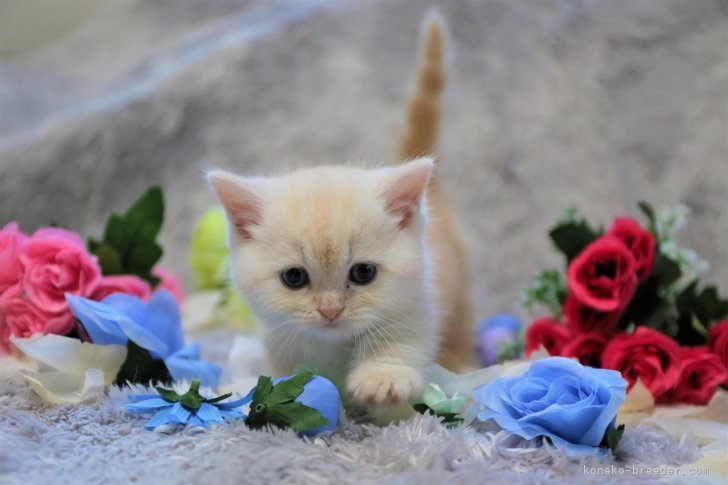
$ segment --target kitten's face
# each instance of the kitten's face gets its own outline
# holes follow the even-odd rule
[[[431,160],[419,160],[400,167],[372,170],[338,167],[325,167],[293,173],[284,177],[247,179],[216,171],[210,174],[210,179],[226,209],[231,225],[232,266],[234,278],[255,311],[267,325],[282,325],[329,339],[346,339],[377,323],[389,323],[390,332],[396,332],[396,321],[413,305],[422,304],[426,259],[424,255],[423,230],[424,222],[420,204],[432,167]]]

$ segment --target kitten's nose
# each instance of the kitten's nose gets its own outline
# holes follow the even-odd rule
[[[325,318],[331,321],[335,320],[343,312],[344,308],[343,306],[333,305],[325,305],[318,308],[318,312]]]

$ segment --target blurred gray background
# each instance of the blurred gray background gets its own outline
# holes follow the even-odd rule
[[[164,264],[188,277],[186,250],[193,222],[215,200],[201,177],[206,166],[228,167],[247,174],[268,173],[291,163],[336,163],[353,159],[390,160],[402,124],[404,96],[414,64],[419,20],[430,5],[437,5],[451,26],[453,49],[440,173],[457,209],[471,252],[479,316],[513,309],[521,287],[537,269],[561,264],[545,233],[566,206],[576,205],[593,220],[606,224],[618,214],[638,215],[634,204],[642,198],[659,205],[685,203],[694,213],[680,240],[712,262],[710,280],[728,287],[728,0],[453,0],[449,1],[213,0],[4,0],[0,8],[0,224],[17,219],[26,231],[54,222],[87,235],[98,235],[109,212],[122,210],[154,182],[165,186],[169,211],[162,238],[166,251]]]

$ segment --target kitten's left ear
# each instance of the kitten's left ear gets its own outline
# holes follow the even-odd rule
[[[407,228],[419,212],[434,166],[434,160],[430,158],[420,158],[393,169],[389,169],[384,181],[384,188],[382,194],[386,204],[387,211],[400,219],[399,228]]]
[[[222,170],[213,170],[207,174],[207,178],[216,192],[218,197],[224,208],[231,226],[242,239],[248,240],[252,239],[251,229],[262,221],[263,201],[255,192],[252,183],[247,179]]]

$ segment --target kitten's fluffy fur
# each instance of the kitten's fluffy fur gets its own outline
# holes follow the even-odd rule
[[[445,366],[458,370],[470,365],[471,316],[466,258],[446,204],[435,180],[430,180],[434,162],[429,158],[420,158],[398,166],[373,169],[333,166],[297,171],[282,177],[242,177],[215,169],[208,177],[225,209],[231,226],[232,276],[266,329],[267,350],[275,373],[282,375],[289,374],[300,364],[346,372],[346,386],[358,401],[376,404],[402,402],[415,396],[423,388],[422,368],[439,357]],[[408,106],[408,126],[400,144],[399,159],[406,160],[435,151],[439,128],[440,96],[445,80],[443,65],[445,35],[440,18],[431,14],[425,22],[424,42],[413,95]],[[376,264],[378,274],[370,284],[358,285],[348,280],[350,268],[355,263]],[[290,289],[281,282],[281,272],[293,267],[306,269],[311,283],[299,289]],[[340,312],[333,320],[324,315]]]

